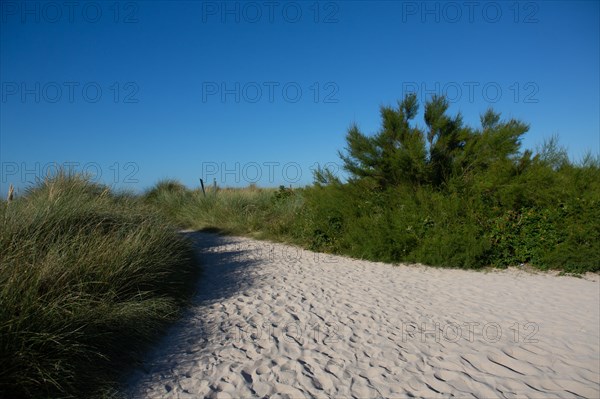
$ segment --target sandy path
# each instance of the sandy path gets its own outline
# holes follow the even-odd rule
[[[148,360],[145,368],[132,376],[130,396],[136,398],[267,397],[449,397],[600,397],[599,378],[600,283],[581,279],[510,271],[483,273],[412,266],[395,266],[317,254],[283,245],[194,232],[206,269],[196,303]]]

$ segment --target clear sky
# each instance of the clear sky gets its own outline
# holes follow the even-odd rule
[[[177,178],[190,187],[197,187],[202,176],[210,185],[215,177],[221,186],[244,186],[254,181],[263,186],[311,184],[311,167],[339,162],[337,151],[343,148],[347,127],[355,121],[367,134],[379,129],[379,106],[393,105],[411,90],[423,101],[433,93],[448,95],[452,113],[461,111],[467,123],[479,126],[479,115],[491,106],[507,118],[516,117],[532,125],[522,144],[531,150],[556,133],[575,161],[587,151],[600,154],[599,1],[502,1],[448,2],[268,1],[246,2],[180,1],[136,1],[20,2],[0,1],[0,164],[0,191],[3,196],[10,182],[21,188],[60,165],[95,176],[101,182],[139,191],[166,177]]]

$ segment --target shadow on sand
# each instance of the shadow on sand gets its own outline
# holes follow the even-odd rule
[[[252,247],[235,237],[220,235],[213,231],[196,231],[181,233],[193,242],[203,271],[198,283],[196,292],[189,306],[182,314],[180,320],[167,330],[165,334],[148,354],[140,365],[126,379],[125,397],[144,397],[138,389],[143,389],[144,381],[151,376],[168,379],[172,377],[173,370],[181,369],[187,363],[192,364],[198,360],[197,354],[210,339],[222,338],[223,334],[230,336],[235,336],[234,326],[230,326],[225,316],[219,319],[207,319],[204,308],[217,305],[223,300],[239,294],[257,283],[254,268],[260,261]]]
[[[221,231],[214,229],[207,229],[199,231],[183,233],[185,237],[192,241],[197,252],[203,271],[193,301],[193,306],[201,306],[231,297],[249,287],[255,282],[251,270],[257,263],[259,259],[253,259],[255,254],[251,246],[245,244],[236,237],[221,235]],[[229,246],[228,250],[222,250],[223,246]]]

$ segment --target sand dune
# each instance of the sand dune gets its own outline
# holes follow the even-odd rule
[[[312,253],[289,246],[243,239],[194,232],[206,269],[195,304],[149,357],[144,368],[136,372],[131,379],[129,396],[139,398],[343,397],[367,398],[384,397],[579,397],[600,398],[599,318],[600,284],[596,281],[511,270],[487,273],[414,266],[396,266]]]

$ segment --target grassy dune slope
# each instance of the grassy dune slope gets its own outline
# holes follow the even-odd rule
[[[189,243],[182,239],[170,222],[158,216],[134,197],[116,194],[79,176],[67,176],[63,174],[39,184],[11,203],[0,203],[0,391],[0,397],[87,397],[104,394],[115,387],[123,367],[135,360],[168,322],[173,321],[193,290],[199,269]]]

